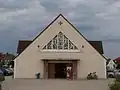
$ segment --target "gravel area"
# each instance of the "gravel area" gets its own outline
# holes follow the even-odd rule
[[[51,80],[45,80],[29,79],[12,79],[11,77],[7,77],[6,79],[7,80],[3,82],[3,90],[108,90],[108,83],[112,82],[110,81],[112,80],[58,80],[60,79],[53,80],[55,79]]]

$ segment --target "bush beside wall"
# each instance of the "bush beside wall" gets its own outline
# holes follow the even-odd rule
[[[120,90],[120,76],[117,76],[115,79],[114,83],[109,85],[110,90]]]

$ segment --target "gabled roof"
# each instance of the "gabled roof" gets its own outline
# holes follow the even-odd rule
[[[104,54],[103,49],[102,41],[88,41],[100,54]]]
[[[56,21],[60,16],[66,20],[68,24],[69,23],[74,29],[75,30],[89,43],[87,44],[89,44],[94,48],[89,42],[77,29],[77,28],[74,27],[62,14],[59,14],[47,27],[38,35],[36,36],[28,46],[38,38],[44,31]],[[105,60],[106,58],[104,56],[95,49]],[[16,58],[20,55],[19,53],[18,56]],[[26,49],[25,47],[24,51]]]
[[[33,42],[29,40],[19,40],[17,50],[17,54],[19,54],[23,51],[24,51],[27,46],[31,43]]]
[[[108,60],[107,58],[106,65],[108,65],[111,60],[110,57]]]
[[[107,66],[111,61],[115,64],[116,64],[116,61],[114,60],[108,59],[106,63]]]
[[[31,43],[32,43],[32,39],[31,41],[29,40],[19,40],[17,51],[18,55],[19,54]],[[104,54],[103,53],[102,41],[88,41],[100,54]]]
[[[8,54],[6,53],[7,54],[0,53],[0,60],[7,60],[8,58]]]
[[[120,57],[117,58],[113,60],[117,62],[120,63]]]

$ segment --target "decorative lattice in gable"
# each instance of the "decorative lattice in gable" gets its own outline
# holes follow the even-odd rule
[[[61,32],[59,32],[58,35],[57,35],[46,45],[45,45],[43,49],[51,49],[64,50],[74,50],[78,49],[65,35]]]

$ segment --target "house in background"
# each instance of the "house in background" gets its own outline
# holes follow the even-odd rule
[[[0,62],[2,62],[6,60],[7,60],[7,53],[3,54],[5,53],[0,53]]]
[[[120,57],[118,57],[115,59],[113,60],[117,63],[120,63]]]
[[[11,64],[11,62],[15,59],[15,55],[8,53],[0,53],[0,65],[7,66],[10,64]]]
[[[27,41],[21,40],[19,42],[17,51],[18,55],[15,59],[14,76],[14,78],[36,78],[36,73],[39,72],[40,72],[40,78],[48,79],[49,78],[53,78],[51,79],[58,78],[66,78],[66,74],[65,74],[64,70],[67,66],[71,66],[72,68],[72,77],[73,79],[77,79],[86,78],[89,73],[92,72],[96,72],[98,76],[98,78],[106,78],[106,58],[102,55],[103,53],[102,42],[100,41],[88,41],[72,24],[61,14],[60,14],[34,39],[29,41],[28,39]]]
[[[114,60],[110,59],[108,59],[106,64],[107,70],[108,71],[114,71],[116,69],[117,65]]]
[[[10,59],[9,58],[8,53],[0,53],[0,62],[5,63],[3,64],[7,64],[12,60]]]

